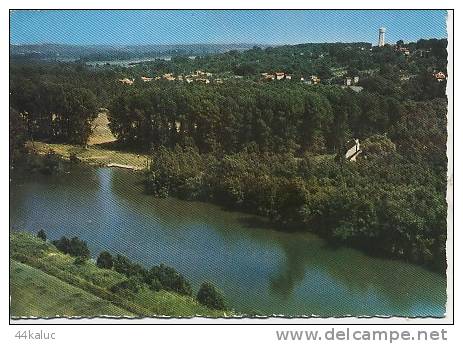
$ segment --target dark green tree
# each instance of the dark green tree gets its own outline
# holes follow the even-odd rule
[[[37,234],[37,237],[43,240],[44,241],[46,241],[47,237],[45,231],[42,229],[40,229]]]
[[[216,289],[214,285],[208,282],[204,282],[200,287],[197,294],[197,298],[198,302],[210,308],[220,310],[225,310],[226,308],[225,304],[225,300],[222,294]]]
[[[96,264],[99,268],[110,269],[112,269],[113,265],[113,260],[112,256],[109,252],[105,251],[104,251],[100,253],[97,259]]]

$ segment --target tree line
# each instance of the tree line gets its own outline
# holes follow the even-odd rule
[[[441,272],[445,271],[446,211],[446,178],[447,104],[444,81],[438,82],[432,74],[434,68],[446,69],[446,40],[423,40],[406,46],[412,54],[409,59],[392,47],[371,48],[361,45],[306,45],[252,50],[243,53],[231,52],[193,60],[177,58],[164,62],[156,71],[183,71],[200,66],[208,67],[221,60],[217,70],[225,71],[259,60],[259,69],[282,68],[277,61],[312,61],[328,74],[334,67],[346,64],[351,75],[368,68],[379,69],[360,80],[364,90],[358,93],[333,85],[307,85],[292,81],[264,82],[246,78],[208,85],[163,81],[122,86],[117,82],[121,69],[89,70],[81,65],[16,65],[12,67],[10,125],[10,153],[21,152],[26,140],[37,139],[85,144],[98,106],[109,107],[110,127],[120,143],[150,152],[153,159],[147,177],[147,188],[157,196],[173,195],[189,199],[209,200],[269,217],[286,230],[296,228],[315,231],[334,242],[351,244],[368,251],[421,263]],[[343,155],[352,138],[360,138],[362,154],[356,163],[347,162]],[[138,73],[154,65],[146,64],[123,72]],[[402,81],[404,72],[417,75]]]
[[[139,147],[143,147],[147,150],[161,146],[173,148],[177,143],[183,146],[192,145],[198,147],[201,152],[219,151],[224,152],[237,152],[251,145],[257,145],[261,151],[289,151],[323,153],[334,153],[343,148],[346,140],[352,137],[364,138],[374,133],[387,131],[396,119],[400,101],[394,97],[364,92],[358,93],[335,86],[320,86],[316,87],[292,83],[259,83],[242,81],[220,85],[195,85],[168,83],[143,89],[134,89],[116,97],[110,106],[110,127],[121,142]]]
[[[139,264],[133,262],[125,256],[118,254],[114,257],[108,251],[103,251],[97,256],[96,264],[99,268],[113,270],[123,275],[128,278],[108,287],[111,292],[121,294],[130,297],[130,293],[138,293],[142,288],[147,287],[154,291],[165,290],[188,296],[192,296],[192,287],[185,277],[173,268],[161,263],[159,266],[154,266],[148,270]],[[51,242],[58,250],[75,258],[74,264],[79,265],[83,265],[90,257],[90,252],[86,242],[76,237],[70,239],[63,235],[60,239],[51,241]],[[208,282],[203,282],[200,287],[197,293],[196,298],[199,303],[213,309],[226,310],[225,300],[221,292],[212,284]],[[47,236],[43,229],[37,233],[37,237],[46,242]]]

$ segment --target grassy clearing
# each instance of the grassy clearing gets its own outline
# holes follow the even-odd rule
[[[101,315],[116,316],[133,316],[133,314],[112,304],[111,302],[97,297],[79,288],[73,286],[45,273],[40,270],[14,260],[10,260],[11,309],[12,315],[16,317],[34,317],[79,316],[92,317]]]
[[[125,279],[124,276],[112,270],[100,269],[91,260],[82,265],[75,265],[73,258],[58,251],[53,245],[44,242],[28,233],[20,232],[10,232],[10,246],[11,258],[16,261],[38,269],[43,273],[56,277],[64,283],[78,288],[93,296],[110,302],[119,308],[127,310],[127,314],[134,314],[140,316],[160,316],[189,317],[197,315],[216,317],[229,316],[233,313],[212,310],[198,303],[194,298],[165,291],[154,292],[145,286],[138,293],[127,295],[119,295],[108,291],[112,285]],[[11,309],[14,316],[19,315],[15,310],[27,310],[28,304],[21,300],[30,300],[31,297],[19,298],[14,300],[16,307]],[[17,292],[16,295],[29,294],[28,287]]]
[[[106,112],[100,112],[97,116],[92,125],[92,132],[89,138],[88,143],[90,145],[100,144],[105,143],[112,142],[116,141],[116,137],[112,133],[109,127],[109,122],[108,117]]]
[[[104,166],[111,163],[134,166],[137,169],[145,169],[147,166],[148,156],[145,154],[139,154],[132,152],[117,150],[114,144],[110,143],[89,146],[86,148],[78,145],[37,142],[27,142],[27,147],[41,155],[45,154],[52,150],[64,159],[69,159],[70,155],[74,154],[82,161],[90,164]]]

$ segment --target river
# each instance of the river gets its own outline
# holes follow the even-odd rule
[[[286,233],[274,229],[263,219],[243,213],[227,211],[215,205],[199,202],[182,201],[174,198],[158,199],[143,192],[143,176],[130,171],[86,166],[74,166],[69,171],[54,176],[40,175],[16,175],[10,183],[10,227],[14,230],[24,230],[36,233],[40,229],[44,229],[51,240],[63,236],[77,236],[86,240],[94,258],[103,250],[123,254],[147,267],[163,262],[176,268],[192,283],[195,291],[203,281],[211,281],[223,291],[229,306],[240,312],[257,312],[267,314],[334,316],[427,316],[440,317],[445,314],[446,296],[446,281],[444,277],[417,266],[398,261],[370,257],[354,249],[332,247],[312,233]]]

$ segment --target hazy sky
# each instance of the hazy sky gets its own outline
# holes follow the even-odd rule
[[[446,11],[399,11],[372,11],[354,10],[342,11],[314,10],[294,11],[282,10],[260,11],[215,10],[187,11],[182,10],[170,11],[137,11],[133,10],[101,11],[71,11],[60,10],[52,11],[24,11],[11,11],[10,18],[10,38],[12,44],[35,43],[106,44],[159,44],[182,43],[251,43],[290,44],[308,42],[348,42],[359,41],[377,43],[378,27],[387,27],[386,41],[393,43],[400,39],[407,41],[415,41],[420,38],[446,38]]]

